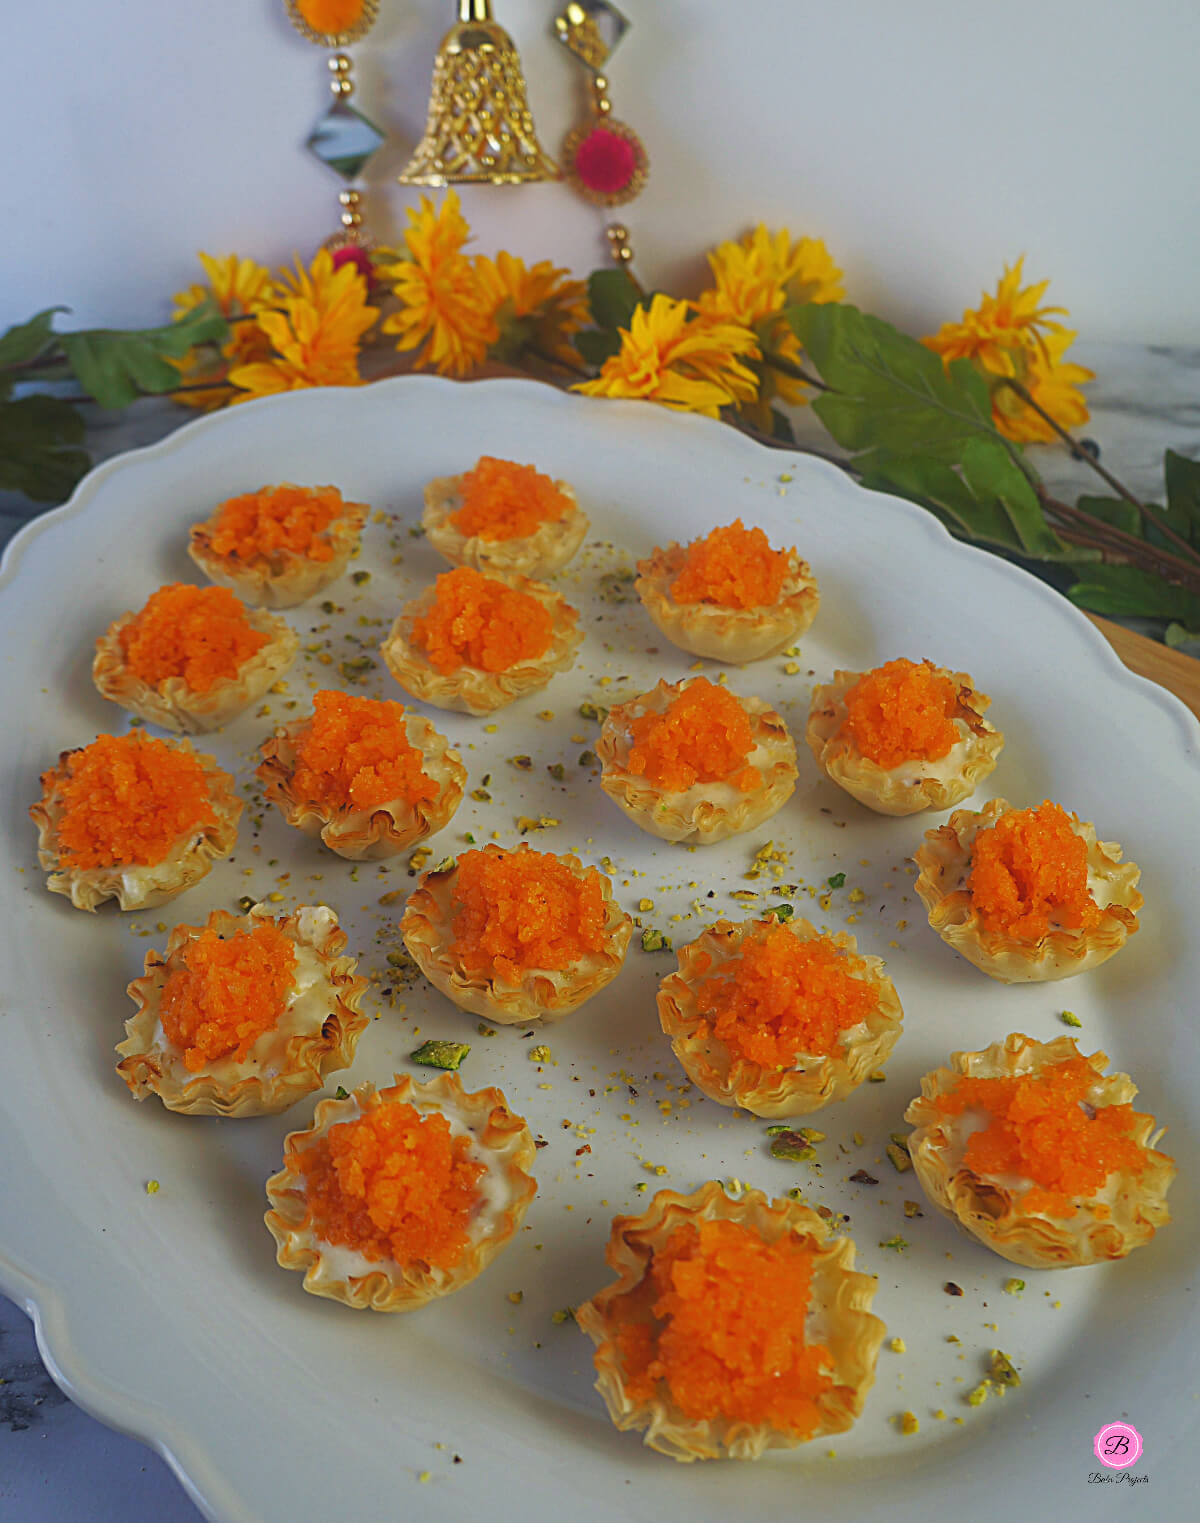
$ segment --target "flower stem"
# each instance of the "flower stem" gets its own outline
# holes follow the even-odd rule
[[[762,353],[762,360],[765,365],[821,391],[829,391],[834,389],[799,365],[776,352],[764,349]]]
[[[1053,498],[1042,491],[1040,495],[1044,511],[1060,520],[1061,526],[1056,525],[1056,531],[1068,542],[1098,549],[1106,557],[1111,554],[1136,567],[1162,577],[1165,581],[1185,587],[1189,591],[1200,595],[1200,568],[1193,564],[1120,529],[1078,508]]]
[[[1069,448],[1074,458],[1085,463],[1094,471],[1122,498],[1136,508],[1145,523],[1152,524],[1193,562],[1200,565],[1200,553],[1175,531],[1158,510],[1140,500],[1114,476],[1037,402],[1023,384],[1011,377],[1001,377],[997,384],[1007,386],[1048,425]]]

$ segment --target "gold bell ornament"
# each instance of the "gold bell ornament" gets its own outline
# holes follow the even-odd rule
[[[540,146],[526,96],[526,86],[519,55],[509,35],[492,19],[490,0],[458,0],[458,21],[443,38],[434,66],[428,116],[424,134],[407,167],[398,177],[400,183],[435,187],[466,183],[517,184],[559,179],[559,169]]]

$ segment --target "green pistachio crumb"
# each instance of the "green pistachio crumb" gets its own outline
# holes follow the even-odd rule
[[[839,889],[844,886],[846,880],[846,876],[845,872],[839,872],[827,878],[827,884],[830,889]]]
[[[529,771],[532,767],[532,758],[528,755],[521,754],[510,757],[509,762],[520,770]]]
[[[990,1350],[989,1379],[1001,1388],[1019,1386],[1021,1382],[1020,1375],[1008,1356],[998,1349]]]
[[[547,770],[552,777],[557,781],[563,781],[565,777],[565,767],[561,762],[547,765]]]
[[[575,1320],[575,1308],[570,1306],[555,1310],[551,1315],[551,1322],[557,1325],[561,1325]]]
[[[964,1396],[966,1403],[972,1407],[979,1407],[987,1400],[991,1387],[990,1382],[985,1380],[981,1382]]]
[[[880,1240],[878,1247],[885,1249],[889,1249],[901,1253],[910,1246],[909,1242],[899,1235],[895,1235],[887,1240]]]
[[[867,1075],[867,1082],[872,1083],[882,1083],[886,1082],[886,1074],[881,1070],[875,1070]]]
[[[593,751],[589,750],[583,750],[578,757],[578,765],[581,767],[589,768],[597,765],[598,759]]]
[[[1026,1281],[1014,1277],[1007,1279],[1003,1287],[1006,1294],[1015,1295],[1022,1293],[1026,1288]]]
[[[589,702],[582,702],[579,707],[579,713],[581,717],[602,722],[607,716],[608,711],[606,707]]]
[[[358,586],[365,585],[370,579],[370,572],[365,570],[360,570],[353,573],[351,579],[354,584]]]
[[[790,920],[794,915],[794,907],[788,903],[782,903],[767,909],[766,914],[767,918],[773,917],[781,923]]]
[[[495,1035],[495,1029],[488,1026],[481,1021],[477,1026],[477,1031],[480,1036],[485,1037],[490,1037]]]
[[[430,870],[430,875],[440,875],[454,870],[457,864],[454,856],[446,856],[438,861]]]
[[[492,797],[490,793],[483,787],[478,787],[472,790],[471,796],[474,800],[482,802],[490,802]]]
[[[527,1049],[527,1057],[529,1061],[536,1063],[545,1063],[551,1061],[551,1049],[546,1044],[541,1044]]]
[[[896,1143],[888,1143],[885,1148],[885,1152],[897,1171],[902,1173],[912,1170],[912,1161],[906,1149]]]
[[[657,952],[664,951],[669,953],[672,949],[672,942],[662,932],[655,929],[647,929],[642,932],[641,945],[644,952]]]
[[[339,663],[339,671],[345,680],[352,683],[360,682],[370,671],[374,670],[377,664],[371,657],[364,655],[344,660]]]
[[[1068,1010],[1063,1010],[1060,1014],[1060,1018],[1063,1024],[1069,1027],[1076,1028],[1082,1028],[1083,1024],[1082,1020],[1072,1011]]]
[[[469,1053],[470,1047],[466,1044],[446,1041],[428,1040],[410,1054],[410,1059],[417,1063],[444,1070],[455,1071],[459,1069],[463,1061]]]
[[[336,1089],[334,1098],[338,1100],[345,1100],[351,1097],[349,1093],[344,1086],[339,1084]]]
[[[254,906],[256,902],[251,896],[242,896],[236,901],[238,909],[247,914]]]
[[[800,1132],[787,1129],[772,1139],[770,1150],[771,1156],[778,1159],[797,1162],[814,1162],[817,1156],[815,1150],[806,1140]]]

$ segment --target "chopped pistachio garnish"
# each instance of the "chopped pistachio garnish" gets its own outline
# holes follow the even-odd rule
[[[256,902],[251,896],[242,896],[237,901],[237,907],[244,913],[248,913],[254,906]]]
[[[529,755],[522,754],[513,756],[508,759],[510,763],[521,770],[528,771],[532,769],[532,759]]]
[[[160,1182],[156,1179],[149,1179],[145,1185],[145,1191],[147,1195],[153,1195],[159,1192],[160,1188]]]
[[[377,663],[370,657],[366,655],[347,659],[339,662],[339,670],[344,679],[349,682],[356,683],[362,680],[368,673],[376,668]]]
[[[345,1087],[339,1084],[336,1089],[334,1098],[338,1100],[345,1100],[351,1097]]]
[[[507,1298],[510,1303],[514,1305],[520,1305],[523,1301],[523,1291],[517,1290],[507,1293]]]
[[[598,759],[594,752],[590,750],[583,750],[578,757],[578,766],[588,768],[595,766],[598,762]]]
[[[875,1070],[867,1075],[867,1082],[872,1083],[881,1083],[886,1082],[886,1074],[881,1070]]]
[[[478,1034],[484,1037],[490,1037],[495,1035],[495,1030],[481,1021],[477,1026],[477,1030]]]
[[[575,1308],[571,1306],[555,1310],[551,1315],[551,1320],[553,1324],[561,1325],[575,1320]]]
[[[826,879],[829,888],[834,889],[839,889],[844,886],[846,880],[846,876],[845,872],[839,872]]]
[[[898,1417],[898,1423],[901,1433],[907,1436],[915,1435],[919,1430],[919,1418],[911,1411],[906,1411]]]
[[[654,910],[654,900],[647,898],[643,898],[638,901],[637,906],[638,911],[644,913]]]
[[[547,765],[547,770],[554,780],[562,782],[565,778],[565,766],[561,762]]]
[[[370,579],[370,572],[365,570],[360,570],[353,573],[351,579],[354,584],[360,586],[365,585]]]
[[[771,907],[766,912],[766,918],[773,917],[781,923],[790,920],[794,915],[794,907],[788,903],[782,903]]]
[[[1026,1288],[1026,1281],[1013,1277],[1006,1280],[1003,1288],[1006,1294],[1015,1295],[1022,1293]]]
[[[907,1350],[905,1342],[902,1337],[897,1336],[890,1339],[889,1346],[893,1352],[900,1354],[904,1354]]]
[[[593,720],[602,721],[607,717],[608,709],[590,702],[582,702],[579,707],[579,716]]]
[[[998,1349],[994,1349],[990,1351],[989,1374],[990,1379],[1001,1388],[1019,1386],[1021,1382],[1020,1375],[1008,1356]]]
[[[987,1399],[991,1389],[991,1383],[986,1380],[981,1382],[964,1396],[966,1403],[973,1407],[981,1406]]]
[[[897,1171],[901,1173],[910,1171],[913,1167],[911,1159],[906,1149],[895,1143],[888,1143],[885,1148],[885,1152]]]
[[[766,1134],[771,1137],[782,1135],[792,1130],[788,1125],[780,1123],[769,1126],[766,1130]]]
[[[410,1054],[410,1060],[424,1065],[450,1071],[458,1070],[471,1048],[466,1044],[446,1041],[428,1040]]]
[[[551,1049],[546,1044],[540,1044],[527,1049],[527,1057],[529,1061],[536,1063],[545,1063],[551,1061]]]
[[[474,800],[482,802],[491,802],[492,796],[484,787],[478,787],[472,790],[471,796]]]
[[[407,968],[412,966],[412,959],[405,953],[394,951],[387,954],[386,959],[388,965],[394,968],[399,969]]]
[[[662,932],[654,929],[647,929],[642,932],[641,943],[643,951],[647,952],[672,951],[672,943]]]
[[[817,1156],[814,1148],[808,1143],[800,1132],[786,1129],[773,1138],[770,1147],[771,1156],[778,1159],[799,1162],[814,1162]]]
[[[878,1247],[885,1249],[890,1249],[900,1253],[907,1249],[910,1245],[902,1236],[896,1235],[886,1240],[880,1240]]]
[[[517,822],[521,835],[527,834],[532,831],[557,827],[560,823],[559,819],[543,815],[536,818],[524,816],[517,817]]]
[[[911,1219],[924,1216],[919,1202],[912,1200],[904,1200],[903,1207],[905,1217]]]
[[[1073,1028],[1082,1028],[1083,1024],[1082,1020],[1072,1011],[1068,1010],[1063,1010],[1060,1014],[1060,1018],[1063,1024]]]

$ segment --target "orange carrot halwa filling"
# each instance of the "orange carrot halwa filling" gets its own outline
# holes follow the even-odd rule
[[[553,635],[552,615],[536,598],[465,566],[439,576],[435,585],[435,602],[429,612],[414,619],[412,637],[438,671],[445,675],[467,665],[489,672],[506,671],[520,661],[535,659],[547,651]]]
[[[453,1136],[444,1115],[420,1113],[410,1104],[384,1102],[354,1120],[338,1123],[301,1150],[287,1149],[287,1165],[304,1176],[307,1204],[306,1223],[321,1241],[355,1249],[372,1263],[388,1258],[403,1266],[419,1261],[431,1267],[448,1269],[459,1263],[468,1245],[468,1224],[481,1199],[478,1184],[486,1168],[472,1157],[469,1137]]]
[[[251,929],[223,938],[214,930],[205,929],[181,951],[184,967],[170,974],[163,989],[161,1012],[162,1028],[171,1042],[184,1052],[184,1064],[192,1073],[203,1069],[209,1061],[231,1056],[240,1063],[263,1034],[275,1026],[293,982],[296,959],[294,944],[272,921],[264,920]]]
[[[724,688],[698,676],[677,695],[663,713],[647,713],[632,719],[631,742],[626,769],[669,792],[685,792],[698,782],[728,781],[741,792],[750,792],[761,783],[761,771],[746,763],[756,745],[749,717],[739,700]]]
[[[295,740],[296,758],[291,784],[295,797],[340,808],[367,809],[399,800],[412,805],[437,797],[439,788],[425,772],[423,753],[408,740],[404,706],[393,701],[375,700],[334,691],[319,691],[314,696],[314,717],[300,731]]]
[[[976,1109],[988,1113],[988,1126],[969,1135],[964,1157],[964,1166],[981,1176],[1018,1175],[1033,1182],[1020,1200],[1028,1210],[1068,1219],[1077,1213],[1076,1201],[1094,1195],[1115,1170],[1139,1176],[1147,1164],[1147,1150],[1133,1141],[1132,1132],[1140,1116],[1129,1104],[1092,1106],[1087,1097],[1098,1076],[1085,1057],[1072,1058],[1027,1075],[999,1078],[959,1077],[954,1089],[933,1102],[944,1115],[957,1116]]]
[[[41,776],[45,792],[53,790],[62,807],[54,828],[62,867],[151,866],[163,861],[182,835],[216,825],[206,773],[194,755],[136,731],[125,737],[102,735],[85,748],[69,753],[64,762]]]
[[[549,476],[539,472],[531,465],[521,465],[484,455],[471,471],[461,477],[462,505],[449,520],[463,535],[497,541],[529,537],[544,523],[561,520],[571,504]]]
[[[830,1350],[807,1340],[806,1323],[812,1292],[813,1252],[795,1237],[784,1237],[768,1245],[749,1227],[717,1219],[678,1227],[652,1259],[642,1284],[612,1303],[614,1313],[626,1312],[616,1337],[627,1393],[637,1403],[652,1401],[662,1381],[675,1405],[690,1419],[715,1419],[761,1424],[807,1439],[822,1421],[817,1399],[832,1388]]]
[[[767,606],[777,602],[789,570],[789,552],[773,551],[764,531],[759,528],[746,529],[739,518],[732,525],[715,528],[710,534],[686,546],[681,569],[670,587],[671,598],[680,603],[708,603],[738,609]]]
[[[901,657],[863,675],[844,695],[847,714],[843,730],[852,738],[860,754],[886,770],[913,759],[937,760],[946,756],[961,737],[953,721],[960,708],[955,684],[938,673],[930,661],[915,663]]]
[[[155,591],[139,614],[119,631],[119,640],[126,665],[133,674],[152,687],[171,677],[180,677],[192,691],[207,692],[220,680],[235,678],[245,662],[270,641],[270,635],[251,627],[244,606],[229,589],[217,587],[201,588],[184,584],[170,584]]]
[[[274,559],[285,550],[318,562],[331,561],[335,552],[327,531],[331,523],[344,513],[346,505],[339,490],[331,487],[317,488],[283,485],[233,497],[219,507],[210,540],[214,553],[247,563],[261,558]]]
[[[1088,890],[1087,843],[1072,829],[1073,816],[1047,800],[1039,808],[1006,811],[991,828],[978,832],[971,851],[972,866],[965,884],[984,927],[1027,942],[1043,938],[1053,925],[1071,929],[1090,929],[1101,923],[1102,913]]]
[[[717,973],[703,980],[696,989],[697,1006],[703,1017],[695,1033],[701,1038],[711,1035],[728,1047],[732,1055],[773,1069],[790,1067],[799,1055],[829,1056],[835,1049],[841,1032],[860,1024],[877,1004],[877,995],[863,977],[867,967],[862,960],[840,951],[827,936],[804,941],[778,922],[757,923],[744,934],[737,957],[724,964]]]
[[[561,970],[604,948],[607,910],[601,875],[592,867],[580,873],[551,855],[527,850],[500,853],[475,850],[464,853],[456,861],[452,955],[469,975],[517,985],[528,969]]]

